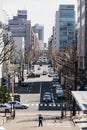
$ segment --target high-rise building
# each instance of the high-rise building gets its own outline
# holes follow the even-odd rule
[[[43,50],[44,48],[44,27],[42,25],[36,24],[33,26],[32,25],[33,32],[36,34],[38,34],[38,41],[40,50]]]
[[[44,39],[44,27],[42,25],[36,24],[33,26],[32,27],[32,28],[34,32],[34,33],[38,33],[38,39],[43,41]]]
[[[31,41],[31,21],[27,20],[27,11],[25,10],[18,10],[17,15],[18,16],[14,16],[12,20],[11,18],[9,21],[9,29],[12,33],[12,36],[15,37],[24,37],[25,45],[25,51],[28,52],[30,47]]]
[[[82,69],[86,69],[87,71],[87,0],[78,0],[78,12],[77,27],[77,46],[78,60],[78,67]]]
[[[62,49],[67,46],[71,46],[73,42],[75,39],[75,16],[74,5],[60,5],[59,7],[59,11],[56,11],[56,22],[55,26],[56,32],[56,40],[55,38],[56,44],[56,48],[58,49]]]

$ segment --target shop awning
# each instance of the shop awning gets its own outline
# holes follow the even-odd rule
[[[76,102],[79,106],[81,110],[82,110],[84,114],[87,114],[87,91],[72,91],[72,95]]]

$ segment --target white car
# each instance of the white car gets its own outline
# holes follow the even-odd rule
[[[62,86],[58,83],[60,82],[54,82],[52,86],[55,87],[60,87]]]
[[[52,101],[52,97],[49,95],[44,95],[43,98],[43,102],[51,102]]]
[[[6,103],[4,104],[0,104],[0,112],[11,112],[11,106]]]
[[[28,107],[28,105],[26,104],[24,104],[18,101],[10,101],[7,103],[11,106],[12,106],[17,109],[27,109]]]
[[[56,93],[57,95],[59,91],[62,90],[63,91],[62,87],[61,86],[57,86],[59,87],[56,87]]]
[[[64,97],[64,92],[62,88],[61,87],[57,87],[56,90],[56,94],[58,99],[63,99]]]
[[[52,93],[48,92],[45,92],[43,96],[43,102],[52,102]]]

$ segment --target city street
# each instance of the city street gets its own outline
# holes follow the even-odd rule
[[[5,126],[6,130],[24,130],[36,129],[34,130],[41,129],[52,129],[57,130],[55,129],[70,130],[78,130],[78,129],[69,118],[70,114],[71,113],[67,112],[67,118],[61,119],[61,105],[60,107],[61,100],[58,102],[60,103],[56,102],[55,96],[55,95],[54,91],[50,85],[51,82],[53,78],[52,77],[48,77],[48,75],[42,75],[41,74],[40,78],[26,78],[26,74],[25,73],[25,77],[24,81],[29,85],[23,86],[22,86],[19,88],[17,88],[17,92],[20,94],[21,98],[21,102],[26,104],[30,107],[27,109],[16,109],[16,115],[14,120],[10,119],[11,120],[6,120],[6,118],[4,117],[1,118],[1,125]],[[44,103],[42,99],[44,91],[45,92],[51,92],[53,95],[53,99],[51,103]],[[43,118],[44,118],[43,123],[43,127],[39,128],[38,127],[38,115],[41,114],[42,114]],[[43,65],[40,70],[36,69],[39,67],[37,66],[35,66],[35,71],[37,74],[39,70],[40,75],[42,72],[43,68],[47,71],[48,71],[48,67],[47,65]],[[55,106],[55,101],[56,103],[56,105]]]
[[[49,0],[14,0],[16,1],[8,0],[2,0],[0,3],[0,130],[40,130],[38,129],[45,130],[87,130],[87,37],[87,33],[86,29],[87,23],[87,0]]]

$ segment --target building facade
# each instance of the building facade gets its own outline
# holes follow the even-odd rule
[[[3,32],[2,34],[3,30],[4,29],[0,28],[0,55],[2,51],[2,50],[4,47],[3,36]],[[3,63],[1,63],[0,66],[0,86],[1,88],[3,74]]]
[[[15,47],[15,57],[12,58],[13,62],[13,63],[18,64],[20,64],[23,60],[24,62],[25,49],[25,44],[24,46],[25,42],[24,37],[14,37]]]
[[[77,27],[77,46],[78,60],[78,67],[84,70],[85,68],[87,71],[87,28],[86,30],[87,26],[87,0],[78,0],[78,12]]]
[[[44,27],[42,25],[36,24],[33,26],[32,25],[33,32],[38,35],[38,39],[39,49],[42,50],[44,49]]]
[[[31,41],[31,21],[27,20],[27,11],[25,10],[18,10],[17,15],[18,16],[14,16],[13,19],[9,20],[9,29],[12,33],[12,36],[15,37],[24,37],[25,45],[25,51],[28,52],[30,47]]]
[[[56,22],[55,26],[56,30],[56,40],[55,38],[56,44],[56,48],[58,49],[62,49],[67,46],[71,46],[73,42],[75,39],[75,16],[74,5],[60,5],[59,7],[59,11],[56,11]]]
[[[42,25],[36,24],[33,26],[32,27],[32,28],[35,34],[36,32],[38,35],[38,39],[43,41],[44,39],[44,27]]]

